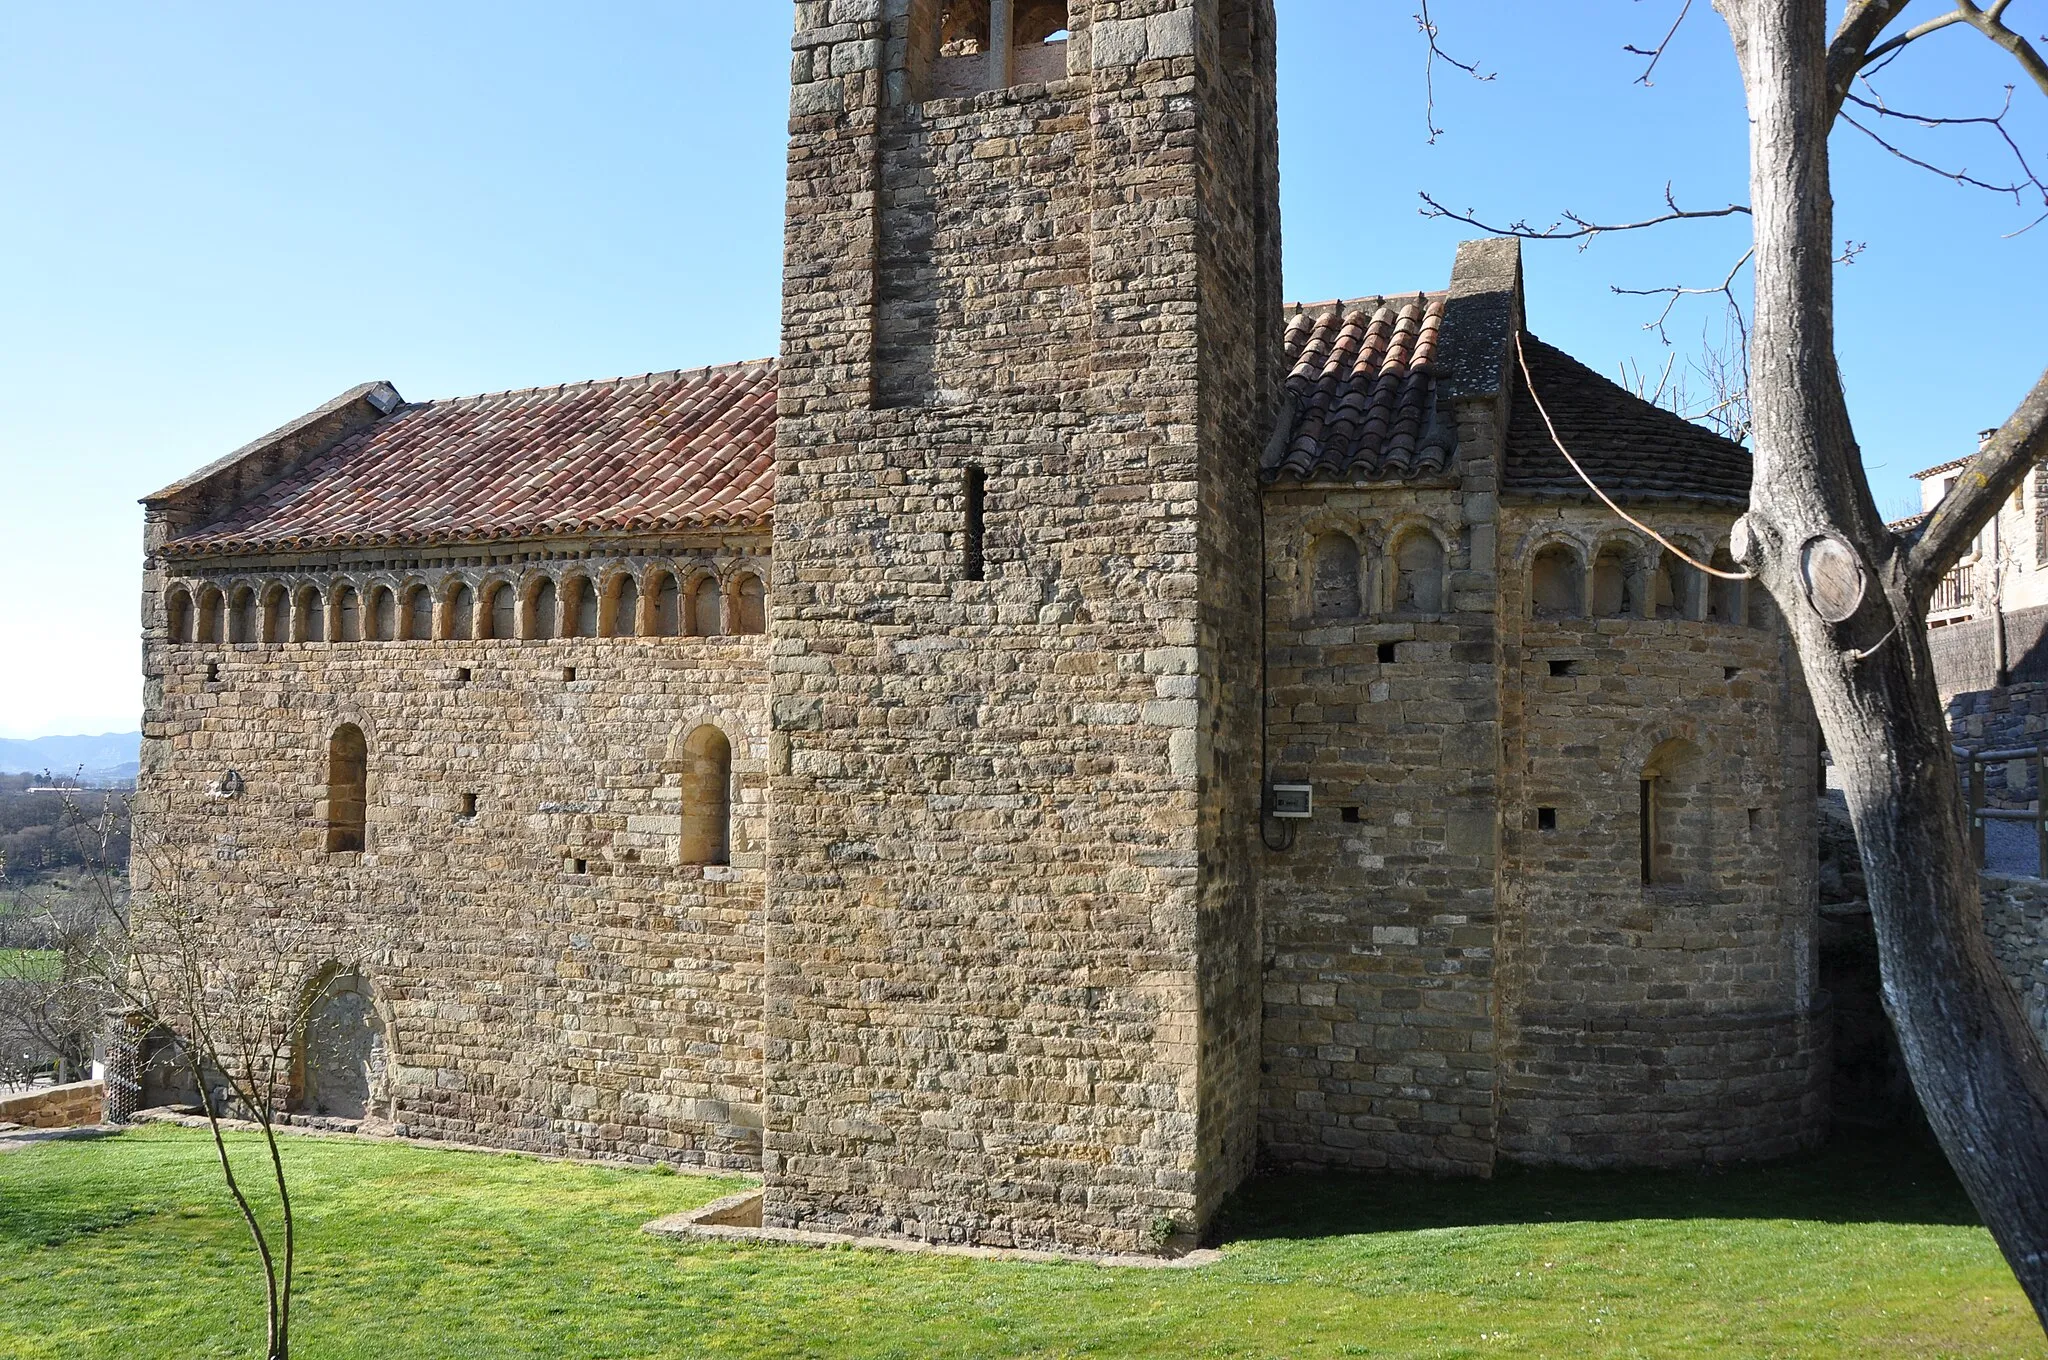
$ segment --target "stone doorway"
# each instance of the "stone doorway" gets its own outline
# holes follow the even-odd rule
[[[315,992],[305,1012],[305,1024],[296,1047],[296,1111],[307,1115],[357,1120],[374,1115],[377,1098],[384,1084],[386,1064],[385,1029],[371,984],[355,972],[332,972],[315,985]]]

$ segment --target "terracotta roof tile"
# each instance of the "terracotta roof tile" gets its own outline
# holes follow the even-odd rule
[[[1748,449],[1643,399],[1524,332],[1524,347],[1537,390],[1563,441],[1590,476],[1618,500],[1685,501],[1747,505],[1753,464]],[[1514,383],[1503,482],[1504,491],[1541,495],[1592,496],[1558,451],[1513,360]]]
[[[237,506],[224,518],[179,537],[167,546],[172,555],[227,554],[621,532],[765,526],[773,511],[776,365],[763,361],[406,405]]]
[[[1261,462],[1262,479],[1378,481],[1441,475],[1448,469],[1455,449],[1455,430],[1437,417],[1434,363],[1444,316],[1444,294],[1418,294],[1408,298],[1378,298],[1292,307],[1283,343],[1289,371],[1283,420]]]

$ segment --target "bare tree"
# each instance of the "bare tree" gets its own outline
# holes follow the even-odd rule
[[[1664,212],[1610,225],[1569,214],[1545,228],[1520,219],[1498,229],[1529,238],[1579,240],[1699,217],[1750,216],[1754,311],[1746,326],[1755,469],[1751,503],[1733,538],[1737,559],[1773,595],[1788,623],[1858,836],[1880,951],[1884,999],[1930,1124],[2036,1310],[2048,1322],[2048,1065],[1985,941],[1977,872],[1923,623],[1933,590],[2048,449],[2048,373],[1962,470],[1953,490],[1927,519],[1894,533],[1879,514],[1865,474],[1835,354],[1835,265],[1845,257],[1835,234],[1829,136],[1845,124],[1914,166],[2048,211],[2048,192],[2005,123],[2011,100],[1996,114],[1944,119],[1896,110],[1869,83],[1937,34],[1974,32],[2010,54],[2024,80],[2048,95],[2048,63],[2030,39],[2005,22],[2013,0],[1955,0],[1920,22],[1906,22],[1913,0],[1851,0],[1831,34],[1827,0],[1716,0],[1743,77],[1750,131],[1750,202],[1705,210],[1683,209],[1667,188]],[[1991,131],[2015,166],[1997,179],[1946,166],[1875,130],[1884,121]],[[1672,0],[1677,18],[1656,48],[1630,49],[1649,59],[1646,81],[1693,6]],[[1739,266],[1717,288],[1657,290],[1671,297],[1719,292],[1733,303]],[[1485,225],[1425,197],[1425,211]]]
[[[108,792],[93,807],[80,791],[66,790],[56,831],[77,858],[72,886],[33,880],[18,888],[11,908],[0,919],[0,1040],[31,1045],[23,1070],[34,1070],[44,1058],[54,1060],[59,1083],[87,1064],[110,999],[100,966],[102,936],[109,909],[124,899],[128,810],[126,800]],[[0,884],[9,880],[8,863],[0,857]]]
[[[268,1360],[287,1360],[298,1231],[278,1126],[296,1088],[306,1047],[322,1042],[321,983],[335,975],[355,972],[382,948],[382,935],[340,929],[292,904],[238,893],[215,876],[191,871],[161,846],[136,844],[131,867],[100,859],[81,875],[79,929],[85,938],[76,971],[102,1020],[111,1001],[118,1043],[166,1039],[169,1060],[183,1068],[199,1098],[226,1188],[252,1239],[264,1281]],[[236,1119],[250,1124],[260,1140],[262,1169],[253,1183],[238,1171],[225,1124]],[[357,942],[343,957],[335,947],[342,938]]]

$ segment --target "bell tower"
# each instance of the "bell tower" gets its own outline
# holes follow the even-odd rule
[[[1259,1049],[1258,830],[1259,454],[1274,411],[1281,338],[1272,0],[799,0],[794,54],[774,539],[773,716],[766,944],[765,1223],[967,1242],[1130,1252],[1200,1228],[1254,1159]]]

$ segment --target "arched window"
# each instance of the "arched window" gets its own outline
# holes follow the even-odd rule
[[[377,641],[395,641],[397,637],[398,618],[396,597],[389,587],[379,585],[373,589],[371,596],[370,621],[370,636]]]
[[[1640,614],[1638,574],[1638,559],[1630,549],[1615,544],[1602,549],[1595,561],[1592,577],[1591,613],[1596,617],[1634,617]]]
[[[344,643],[361,641],[363,636],[361,599],[358,591],[351,585],[343,585],[339,591],[336,602],[335,640]]]
[[[588,578],[577,576],[569,579],[562,592],[561,636],[587,639],[598,635],[598,604],[594,587]]]
[[[480,625],[487,622],[488,630],[479,634],[494,640],[511,640],[518,637],[516,595],[513,587],[508,581],[485,586],[486,604]]]
[[[609,611],[608,636],[629,637],[637,635],[640,629],[640,594],[637,582],[631,574],[623,574],[617,578],[612,589]]]
[[[1710,810],[1701,777],[1703,763],[1697,747],[1679,738],[1659,744],[1644,765],[1639,782],[1639,853],[1642,881],[1647,884],[1684,884],[1690,877],[1711,871],[1709,848]]]
[[[1011,4],[995,6],[988,0],[929,0],[915,6],[914,71],[925,77],[917,81],[921,98],[956,97],[1027,82],[1061,79],[1067,71],[1064,49],[1070,23],[1068,0],[1011,0]],[[1007,15],[1009,32],[996,32],[994,19]]]
[[[1345,533],[1331,532],[1318,537],[1311,546],[1310,563],[1311,612],[1316,619],[1352,619],[1362,615],[1363,588],[1361,556],[1356,542]]]
[[[189,643],[195,640],[193,602],[189,591],[181,585],[174,585],[167,591],[165,603],[167,640],[179,644]]]
[[[452,640],[470,640],[477,635],[477,626],[475,593],[467,583],[457,582],[448,595],[447,608],[446,637]]]
[[[326,640],[326,614],[325,603],[321,592],[316,586],[307,586],[300,593],[296,602],[293,630],[296,641],[318,643]]]
[[[1711,622],[1739,626],[1745,622],[1746,614],[1744,582],[1715,576],[1708,583],[1707,619]],[[1739,569],[1726,545],[1716,549],[1710,563],[1718,571],[1735,572]]]
[[[1540,618],[1582,617],[1584,613],[1584,571],[1578,554],[1566,544],[1554,543],[1541,548],[1532,561],[1530,590],[1532,614]]]
[[[703,637],[719,636],[722,632],[721,605],[718,583],[714,577],[705,576],[693,585],[690,595],[689,620],[691,635]]]
[[[367,797],[367,745],[361,729],[353,724],[342,724],[330,736],[325,803],[326,848],[329,853],[358,852],[365,848]]]
[[[679,586],[675,576],[665,571],[656,574],[650,587],[652,597],[650,614],[651,634],[655,636],[674,637],[682,634],[682,611]]]
[[[1699,617],[1700,573],[1675,553],[1668,550],[1661,555],[1654,580],[1655,598],[1654,616],[1661,619],[1695,619]]]
[[[290,636],[289,597],[287,590],[282,585],[272,584],[265,589],[262,608],[263,612],[260,640],[265,643],[282,643],[288,641]]]
[[[433,595],[425,585],[415,584],[407,589],[405,597],[404,636],[405,640],[431,640],[434,635]]]
[[[1418,528],[1407,532],[1399,541],[1394,555],[1395,577],[1394,609],[1399,613],[1432,614],[1443,612],[1445,555],[1441,542],[1431,532]]]
[[[767,632],[765,594],[763,582],[758,575],[749,572],[738,576],[733,588],[735,631],[743,635],[761,635]]]
[[[683,864],[722,865],[730,862],[731,748],[727,737],[716,727],[704,726],[693,731],[683,744],[681,858]]]
[[[245,585],[236,588],[231,598],[229,640],[233,643],[254,643],[260,641],[261,617],[258,598],[254,589]]]
[[[215,587],[208,586],[202,589],[198,604],[197,641],[203,644],[219,644],[223,638],[223,626],[224,602],[221,592]]]
[[[1038,45],[1065,40],[1069,27],[1068,0],[1014,0],[1014,44],[1018,46]]]
[[[548,640],[557,636],[557,592],[553,579],[543,575],[531,589],[527,599],[524,637],[533,640]]]
[[[937,30],[940,57],[985,56],[992,48],[990,0],[939,0]]]

